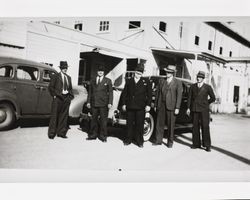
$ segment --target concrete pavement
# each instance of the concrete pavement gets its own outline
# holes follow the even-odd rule
[[[172,149],[168,149],[165,145],[157,146],[152,146],[151,142],[146,142],[143,149],[134,145],[124,146],[122,142],[119,138],[119,134],[123,134],[121,128],[111,132],[112,136],[108,137],[108,142],[103,144],[100,140],[90,141],[86,140],[87,134],[78,130],[78,125],[72,125],[68,133],[68,139],[56,138],[50,141],[47,137],[47,126],[18,128],[10,131],[1,132],[0,137],[0,176],[1,180],[6,181],[18,180],[22,181],[34,179],[34,181],[44,181],[47,179],[54,181],[70,180],[83,181],[164,181],[250,181],[250,164],[249,160],[250,156],[250,119],[242,117],[241,115],[213,115],[213,121],[211,125],[212,151],[210,152],[200,149],[190,149],[191,141],[191,133],[176,134],[176,141]]]

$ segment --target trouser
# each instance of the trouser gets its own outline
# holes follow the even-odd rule
[[[56,135],[61,136],[66,136],[68,128],[68,124],[69,108],[71,100],[70,99],[69,95],[63,95],[59,98],[60,97],[55,97],[57,98],[53,99],[51,109],[51,115],[49,124],[48,135],[49,138],[54,138]]]
[[[145,110],[136,110],[128,109],[127,112],[127,137],[125,140],[130,143],[134,138],[138,145],[142,145],[144,141],[143,137],[144,131],[144,130]]]
[[[94,137],[97,137],[99,135],[102,137],[107,137],[107,125],[108,111],[108,107],[106,106],[104,107],[92,107],[92,118],[90,128],[90,135]]]
[[[156,131],[156,141],[154,142],[161,144],[164,136],[164,130],[166,120],[167,122],[167,135],[168,143],[173,144],[174,138],[174,131],[175,121],[176,117],[174,113],[174,110],[169,110],[166,108],[166,104],[167,103],[163,102],[162,103],[159,110],[158,108],[157,114]]]
[[[209,126],[209,110],[204,110],[206,111],[198,112],[193,112],[192,116],[193,120],[193,136],[192,138],[193,146],[198,147],[200,147],[201,145],[200,129],[201,129],[202,141],[202,146],[206,147],[211,147],[211,142]]]

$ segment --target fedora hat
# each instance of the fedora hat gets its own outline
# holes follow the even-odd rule
[[[142,74],[144,71],[144,65],[142,64],[137,64],[137,67],[135,69],[136,72],[140,72]]]
[[[164,67],[164,71],[171,73],[175,73],[176,71],[176,66],[174,65],[169,65],[166,67]]]
[[[99,66],[97,71],[103,71],[104,72],[105,71],[105,67],[102,65]]]
[[[197,77],[199,77],[204,79],[205,77],[205,72],[203,71],[199,71],[197,75]]]
[[[65,69],[69,67],[67,63],[67,61],[60,61],[60,65],[59,68],[61,69]]]

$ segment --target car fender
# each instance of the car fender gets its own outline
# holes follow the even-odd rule
[[[74,118],[80,117],[80,115],[82,112],[83,105],[87,102],[87,97],[88,93],[85,87],[83,86],[73,86],[73,91],[74,97],[71,102],[69,110],[69,117]]]
[[[20,108],[16,95],[14,93],[7,90],[2,90],[1,88],[0,93],[0,102],[7,102],[13,105],[13,106],[15,110],[16,117],[17,119],[20,118]]]

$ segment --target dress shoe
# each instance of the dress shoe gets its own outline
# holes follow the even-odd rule
[[[162,143],[152,143],[153,147],[154,146],[162,145]]]
[[[85,139],[88,140],[96,140],[97,137],[93,136],[89,136]]]
[[[173,143],[167,143],[167,147],[170,148],[174,147],[173,146]]]
[[[104,136],[100,136],[99,139],[103,142],[107,142],[107,137]]]
[[[57,136],[65,139],[68,138],[66,135],[61,136],[63,135],[59,135]]]
[[[211,148],[210,147],[206,147],[205,149],[207,152],[211,152]]]
[[[126,142],[125,140],[124,145],[127,146],[131,144],[131,142]]]
[[[191,148],[192,149],[202,148],[200,146],[196,146],[192,145]]]

